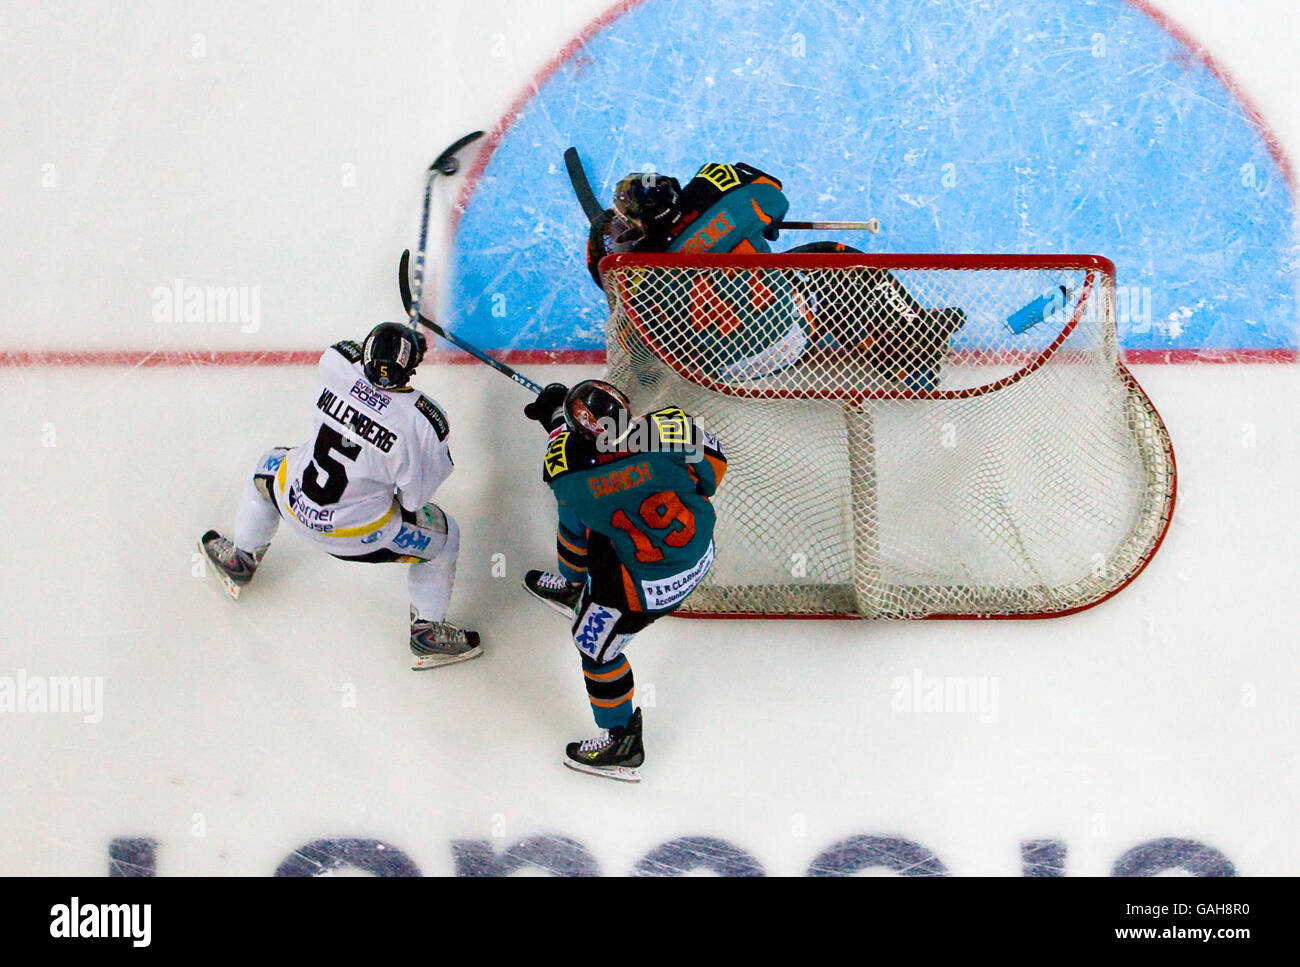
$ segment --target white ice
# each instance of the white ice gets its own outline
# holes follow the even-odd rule
[[[1199,840],[1225,854],[1242,874],[1300,872],[1297,633],[1300,617],[1296,482],[1300,475],[1296,366],[1145,366],[1136,371],[1172,431],[1180,469],[1177,515],[1162,552],[1131,588],[1095,610],[1055,621],[923,623],[661,621],[629,648],[647,722],[645,781],[635,788],[575,774],[560,765],[562,744],[593,731],[567,627],[518,588],[523,571],[553,560],[553,505],[539,482],[539,432],[520,417],[521,391],[480,365],[426,365],[416,381],[451,414],[457,471],[437,498],[461,521],[464,539],[453,617],[484,632],[484,658],[425,674],[408,671],[405,580],[398,567],[341,564],[285,533],[237,606],[193,573],[193,541],[208,526],[229,527],[243,476],[264,448],[306,438],[314,379],[312,366],[0,367],[6,409],[0,499],[7,538],[0,565],[0,675],[103,677],[102,722],[75,713],[1,712],[0,873],[104,873],[113,837],[153,837],[160,874],[267,874],[314,839],[373,838],[402,850],[428,875],[455,872],[453,842],[485,841],[496,853],[539,833],[576,839],[604,873],[625,874],[657,846],[680,837],[715,836],[751,854],[768,874],[802,874],[824,849],[857,834],[901,837],[922,844],[954,874],[1019,874],[1021,841],[1061,839],[1069,875],[1104,875],[1134,845],[1167,836]],[[97,1],[2,12],[0,125],[5,143],[2,349],[317,349],[395,314],[394,257],[415,238],[422,164],[451,136],[494,120],[521,84],[603,4],[345,4],[328,15],[309,3],[121,8]],[[1297,153],[1300,117],[1270,7],[1168,0],[1160,4],[1220,54]],[[151,292],[173,282],[261,286],[259,326],[153,322]],[[896,711],[897,683],[917,676],[975,676],[997,695],[985,714]],[[535,367],[539,381],[578,379],[582,368]]]

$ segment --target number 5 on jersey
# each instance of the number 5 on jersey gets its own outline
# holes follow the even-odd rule
[[[337,503],[342,496],[348,484],[346,467],[332,455],[336,453],[353,463],[361,452],[361,444],[346,440],[338,431],[328,426],[322,425],[316,439],[313,452],[313,461],[302,474],[302,490],[307,497],[319,506],[328,506]]]

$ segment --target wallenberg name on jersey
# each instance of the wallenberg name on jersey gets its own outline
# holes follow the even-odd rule
[[[365,378],[360,347],[351,341],[335,344],[321,356],[318,371],[321,387],[314,410],[315,433],[311,441],[289,452],[277,476],[277,498],[286,514],[315,533],[339,539],[368,537],[401,525],[399,506],[413,513],[427,503],[454,468],[449,448],[450,426],[444,413],[433,400],[412,388],[393,390],[376,388]]]
[[[391,452],[398,435],[377,420],[357,411],[349,404],[339,399],[328,387],[323,390],[317,402],[317,408],[342,426],[351,430],[365,442],[371,443],[386,453]]]
[[[560,504],[561,522],[571,530],[585,528],[607,536],[646,610],[662,610],[676,605],[712,564],[715,515],[710,500],[726,471],[726,460],[716,439],[699,428],[680,408],[668,406],[641,417],[623,437],[628,449],[602,453],[594,442],[567,431],[560,432],[549,442],[543,463],[543,474]]]

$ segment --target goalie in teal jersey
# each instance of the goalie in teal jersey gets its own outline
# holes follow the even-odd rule
[[[542,478],[550,486],[558,505],[557,557],[559,573],[528,571],[524,588],[572,620],[572,639],[580,652],[587,692],[600,736],[567,745],[565,764],[573,769],[635,782],[644,757],[640,709],[635,707],[632,669],[623,651],[636,633],[681,606],[713,565],[715,515],[710,500],[727,470],[720,444],[680,408],[669,406],[632,420],[626,395],[601,380],[586,380],[569,389],[561,384],[550,384],[524,411],[549,433]]]
[[[660,334],[658,354],[693,379],[737,385],[770,376],[793,366],[849,368],[875,388],[926,391],[936,388],[954,336],[966,323],[966,312],[956,307],[924,307],[892,272],[881,269],[849,275],[837,291],[811,275],[772,273],[757,288],[738,274],[728,282],[686,271],[659,279],[654,301],[667,318],[690,320],[688,326]],[[711,255],[770,253],[790,206],[780,180],[748,164],[704,164],[684,187],[673,177],[650,172],[628,174],[614,188],[613,205],[594,219],[588,235],[587,264],[593,279],[601,286],[599,260],[611,253],[671,253]],[[861,253],[840,243],[816,242],[790,249],[790,253]]]
[[[734,164],[709,163],[702,166],[684,188],[675,178],[650,172],[630,174],[621,179],[614,191],[614,206],[600,214],[590,225],[587,253],[588,269],[597,285],[601,285],[598,268],[601,257],[612,252],[678,252],[688,254],[769,253],[790,205],[778,179],[740,161]]]

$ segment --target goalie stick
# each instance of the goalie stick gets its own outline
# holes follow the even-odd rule
[[[866,221],[782,221],[777,227],[784,230],[813,230],[820,231],[843,230],[864,230],[874,234],[879,233],[881,225],[879,219],[873,218]]]
[[[564,151],[565,165],[575,194],[589,223],[594,223],[604,210],[595,196],[576,148],[572,146]]]

